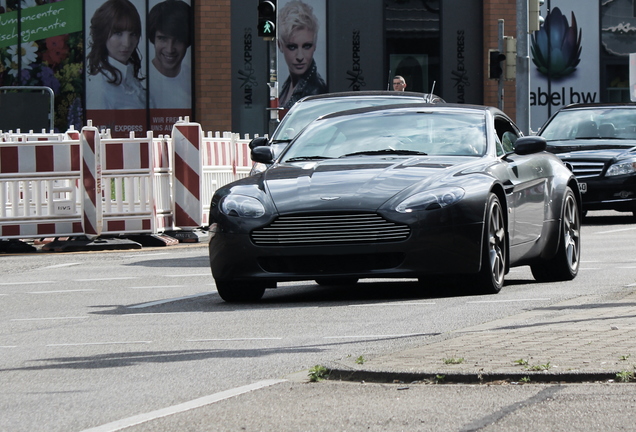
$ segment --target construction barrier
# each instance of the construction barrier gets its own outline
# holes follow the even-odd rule
[[[83,235],[89,237],[139,235],[201,228],[208,224],[209,203],[216,189],[230,182],[248,175],[251,168],[249,153],[249,136],[241,140],[237,134],[227,133],[204,136],[198,123],[191,123],[187,117],[174,124],[172,136],[154,137],[151,131],[144,137],[112,138],[109,131],[99,131],[90,123],[80,131],[72,129],[63,134],[43,131],[39,133],[0,132],[0,240],[53,237],[71,237]]]

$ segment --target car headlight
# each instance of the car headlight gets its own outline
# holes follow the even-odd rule
[[[220,206],[221,212],[227,215],[240,217],[257,218],[263,216],[265,213],[265,207],[260,201],[255,198],[243,195],[231,194],[223,198]]]
[[[260,173],[266,170],[268,166],[259,162],[255,162],[257,163],[254,163],[251,169],[249,174],[250,176],[256,174]]]
[[[465,194],[465,190],[458,187],[448,187],[418,193],[406,199],[396,206],[396,211],[402,213],[409,213],[414,211],[435,209],[447,207],[454,204],[462,199]]]
[[[611,165],[607,171],[606,176],[614,176],[632,174],[636,172],[636,158],[631,158],[629,159],[623,160]]]

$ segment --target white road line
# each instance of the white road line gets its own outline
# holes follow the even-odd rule
[[[621,267],[615,267],[618,269],[636,269],[636,266],[623,266]]]
[[[93,428],[87,429],[81,432],[114,432],[156,419],[180,413],[208,405],[246,393],[288,381],[281,379],[271,379],[224,391],[196,399],[180,404],[150,412],[123,419]]]
[[[347,305],[350,307],[370,307],[383,306],[381,307],[390,306],[409,306],[432,305],[437,304],[433,302],[394,302],[396,303],[388,302],[383,302],[385,303],[363,304]]]
[[[356,339],[379,338],[389,338],[404,337],[423,336],[426,334],[422,333],[411,333],[409,334],[395,334],[373,335],[354,335],[332,336],[328,336],[322,337],[325,339]]]
[[[604,231],[593,233],[596,234],[608,234],[620,232],[636,230],[636,227],[631,227],[627,228],[619,229]]]
[[[125,255],[121,257],[123,258],[143,258],[153,256],[165,255],[169,255],[169,253],[168,252],[164,252],[162,253],[151,253],[147,254],[131,255]]]
[[[548,301],[552,299],[548,298],[532,298],[530,299],[518,299],[498,300],[494,300],[472,301],[468,301],[467,304],[489,303],[499,303],[518,302],[522,302],[543,301]]]
[[[56,290],[44,291],[26,292],[29,294],[50,294],[63,293],[84,292],[93,292],[98,290],[92,289],[76,289],[74,290]]]
[[[55,320],[68,320],[83,319],[87,319],[90,317],[86,316],[78,316],[74,317],[68,316],[70,317],[49,317],[27,318],[17,318],[9,320],[11,321],[36,321]]]
[[[139,344],[151,344],[153,341],[115,341],[111,342],[104,342],[82,343],[71,343],[51,344],[47,344],[46,347],[60,347],[83,346],[89,346],[116,345]]]
[[[183,277],[211,277],[211,273],[204,273],[200,274],[168,274],[162,276],[164,277],[178,278]]]
[[[107,278],[100,278],[80,279],[74,279],[74,281],[83,282],[101,281],[122,280],[138,279],[140,277],[111,277]]]
[[[186,340],[186,342],[206,342],[227,341],[259,341],[278,340],[282,340],[282,337],[264,337],[262,338],[222,338],[202,339]]]
[[[17,348],[17,346],[0,346],[0,349],[6,349]]]
[[[146,289],[165,288],[180,288],[187,287],[184,285],[166,285],[164,286],[144,286],[128,287],[131,289]]]
[[[8,282],[0,283],[0,286],[23,285],[38,284],[52,284],[55,282],[49,281],[32,281],[30,282]]]
[[[204,292],[206,293],[201,293],[193,295],[175,298],[169,299],[160,300],[151,302],[127,307],[131,309],[136,309],[149,307],[162,304],[179,301],[199,297],[206,296],[212,294],[212,292]]]
[[[66,263],[62,264],[54,265],[43,267],[41,268],[43,269],[50,269],[68,267],[73,266],[81,264],[82,263]]]

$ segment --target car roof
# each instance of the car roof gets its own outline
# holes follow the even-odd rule
[[[327,114],[321,117],[321,119],[335,118],[335,117],[379,111],[416,110],[422,110],[425,106],[427,110],[448,111],[464,111],[469,110],[476,111],[489,112],[495,115],[500,115],[507,116],[502,111],[494,107],[480,105],[462,104],[453,104],[445,103],[441,105],[437,104],[408,103],[396,105],[395,104],[356,108],[354,109]]]
[[[618,103],[591,103],[573,104],[563,107],[558,111],[569,110],[581,109],[604,108],[636,108],[636,103],[624,102]]]
[[[389,96],[387,97],[425,99],[431,97],[443,102],[443,99],[434,94],[417,92],[400,92],[392,91],[379,90],[375,91],[360,91],[338,92],[307,96],[298,101],[297,103],[327,99],[340,98],[349,98],[356,97],[361,98],[366,97]]]

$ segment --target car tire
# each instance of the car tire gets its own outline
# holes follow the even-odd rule
[[[222,281],[215,281],[218,293],[225,302],[232,303],[240,303],[255,302],[261,299],[265,290],[265,285],[261,284],[240,282]]]
[[[484,235],[482,247],[482,258],[481,269],[478,275],[478,283],[477,288],[479,293],[484,294],[495,294],[499,292],[503,286],[507,264],[507,235],[503,210],[499,199],[496,194],[490,193],[487,201],[484,225]]]
[[[314,280],[318,285],[325,286],[336,286],[340,285],[344,286],[349,285],[354,285],[358,282],[359,278],[321,278]]]
[[[563,210],[559,232],[559,244],[557,254],[549,260],[543,259],[538,261],[531,265],[531,270],[535,279],[540,282],[548,282],[565,281],[574,279],[578,272],[580,261],[580,241],[581,215],[573,191],[568,187],[566,190],[563,202]]]

